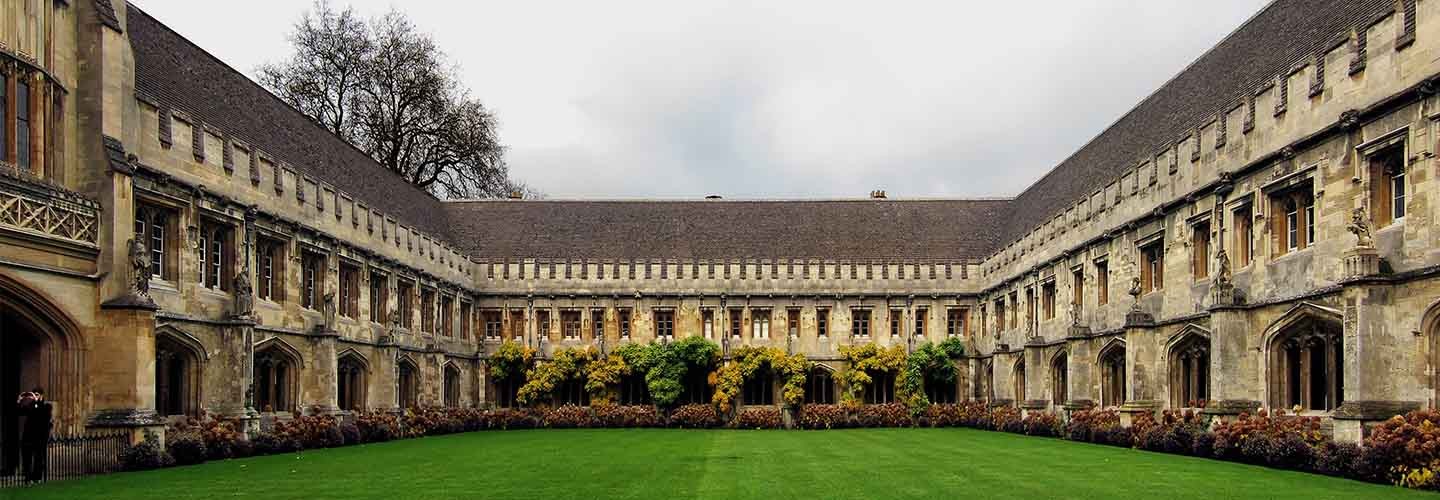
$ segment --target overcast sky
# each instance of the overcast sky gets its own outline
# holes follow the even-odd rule
[[[555,198],[590,197],[692,198],[715,193],[730,198],[864,197],[871,189],[886,189],[891,197],[1015,196],[1264,6],[1265,0],[1082,0],[1025,2],[645,1],[439,1],[331,0],[369,15],[402,8],[459,64],[466,83],[499,118],[511,174]],[[153,16],[251,77],[260,63],[285,58],[290,50],[286,37],[308,0],[203,1],[185,0],[132,0]]]

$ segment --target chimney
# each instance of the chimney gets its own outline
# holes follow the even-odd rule
[[[519,200],[523,199],[523,193],[519,190],[513,190],[508,194],[508,199],[515,200]]]
[[[887,198],[885,190],[874,190],[870,192],[870,199],[885,199]]]

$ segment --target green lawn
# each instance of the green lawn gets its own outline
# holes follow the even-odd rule
[[[712,498],[717,499],[962,498],[1227,499],[1231,498],[1306,499],[1436,498],[1429,494],[1390,487],[1231,463],[969,429],[871,429],[820,431],[634,430],[555,430],[483,432],[220,462],[148,472],[116,474],[20,490],[0,490],[0,497],[34,500],[94,498],[175,500],[185,498],[437,498],[441,497],[558,499],[571,498]]]

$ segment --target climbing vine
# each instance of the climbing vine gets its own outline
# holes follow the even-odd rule
[[[685,377],[692,370],[710,370],[719,358],[719,346],[701,337],[688,337],[672,343],[628,344],[615,349],[614,355],[618,355],[630,369],[645,373],[646,384],[652,400],[656,406],[667,408],[673,406],[683,391]]]
[[[523,375],[533,362],[536,352],[533,348],[527,347],[513,341],[506,341],[499,346],[497,350],[488,360],[489,369],[491,378],[495,380],[509,380]]]
[[[585,376],[587,365],[598,358],[598,352],[591,347],[587,346],[582,348],[567,348],[556,351],[549,362],[540,363],[526,372],[526,383],[518,390],[517,401],[523,405],[529,405],[549,399],[561,384],[569,380],[576,380]]]
[[[739,394],[745,380],[753,376],[756,371],[768,365],[776,374],[784,379],[783,401],[788,405],[797,405],[803,402],[805,377],[812,365],[803,354],[787,355],[784,350],[773,347],[741,346],[735,350],[732,360],[717,371],[716,389],[712,401],[718,405],[722,413],[730,410],[732,402]]]
[[[904,371],[897,377],[897,397],[905,403],[914,417],[924,414],[930,403],[924,389],[925,381],[953,382],[957,376],[957,369],[954,360],[964,355],[964,343],[957,337],[951,337],[938,344],[928,342],[917,347],[907,358]]]
[[[873,381],[868,372],[896,372],[899,379],[902,375],[907,360],[904,345],[895,345],[888,348],[882,348],[874,344],[863,344],[855,346],[841,346],[838,351],[848,365],[847,369],[838,373],[836,379],[844,388],[842,395],[842,403],[848,406],[860,406],[865,391]],[[902,382],[897,380],[897,386]]]
[[[606,406],[614,403],[618,395],[618,387],[623,377],[632,373],[633,369],[624,356],[617,352],[613,352],[606,357],[590,362],[587,366],[585,389],[589,393],[592,406]]]

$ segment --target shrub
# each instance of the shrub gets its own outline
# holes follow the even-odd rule
[[[1364,441],[1365,452],[1363,467],[1365,475],[1372,480],[1422,489],[1440,489],[1440,477],[1436,477],[1440,469],[1440,411],[1427,409],[1412,411],[1403,416],[1395,416],[1375,427]]]
[[[849,416],[844,406],[836,404],[811,404],[801,407],[797,424],[802,429],[828,429],[849,427]]]
[[[144,440],[134,445],[125,447],[119,455],[120,468],[125,471],[139,471],[167,467],[174,464],[174,460],[170,455],[160,444],[158,436],[152,433],[147,432]]]
[[[1120,447],[1133,447],[1134,443],[1134,436],[1131,428],[1117,425],[1112,427],[1104,427],[1097,431],[1095,435],[1094,443]]]
[[[207,459],[208,453],[205,441],[199,432],[193,430],[167,435],[167,451],[177,465],[192,465],[202,463]]]
[[[1310,449],[1326,440],[1320,430],[1320,420],[1316,417],[1302,417],[1288,416],[1277,410],[1273,415],[1264,409],[1253,416],[1243,413],[1234,421],[1218,423],[1214,428],[1215,439],[1212,454],[1218,458],[1291,468],[1299,468],[1302,464],[1294,462],[1310,455],[1310,450],[1301,450],[1296,443],[1302,443]],[[1281,456],[1272,457],[1271,453],[1281,453]]]
[[[552,428],[572,428],[589,427],[591,418],[587,409],[578,406],[566,404],[566,405],[551,409],[545,412],[543,418],[544,426]]]
[[[894,402],[883,404],[861,405],[857,414],[857,422],[860,427],[908,427],[914,425],[908,407],[905,403]]]
[[[343,445],[347,446],[359,444],[361,443],[361,432],[357,424],[350,422],[345,422],[338,426],[342,437]]]
[[[1118,411],[1114,409],[1093,408],[1085,410],[1079,410],[1071,413],[1070,418],[1065,427],[1064,434],[1067,439],[1078,441],[1101,443],[1100,434],[1108,432],[1112,428],[1120,426],[1120,419]]]
[[[338,423],[332,415],[307,415],[295,417],[289,420],[276,422],[272,431],[281,439],[293,441],[296,449],[315,449],[339,446],[343,444],[343,437],[340,432]]]
[[[361,442],[384,442],[394,439],[400,435],[400,431],[398,418],[392,414],[373,411],[358,413],[355,424],[358,429]]]
[[[300,445],[294,438],[283,436],[274,432],[262,431],[255,436],[251,441],[255,455],[267,455],[293,452],[300,449]]]
[[[1026,414],[1022,421],[1023,430],[1025,434],[1034,436],[1051,437],[1056,437],[1060,436],[1061,426],[1058,415],[1052,412],[1044,411],[1036,411]]]
[[[1210,458],[1214,456],[1213,452],[1215,444],[1215,437],[1213,433],[1209,432],[1202,432],[1193,436],[1191,454],[1198,457]]]
[[[1326,442],[1315,448],[1314,452],[1313,469],[1319,473],[1332,476],[1358,479],[1362,477],[1362,449],[1354,443],[1346,443]]]
[[[777,429],[783,427],[783,422],[779,407],[750,407],[742,409],[739,413],[735,423],[735,428],[748,429]]]
[[[534,410],[523,408],[505,408],[489,412],[486,418],[487,428],[494,429],[531,429],[539,427],[541,422],[538,413]]]
[[[989,429],[991,427],[989,408],[985,402],[977,401],[969,401],[958,405],[959,412],[957,425],[965,427]]]
[[[1136,447],[1150,451],[1186,455],[1194,453],[1194,440],[1196,435],[1205,434],[1205,419],[1200,414],[1187,410],[1180,412],[1172,410],[1165,410],[1158,421],[1149,413],[1140,414],[1131,430],[1135,434]]]
[[[1017,407],[1011,406],[1000,406],[991,409],[989,419],[991,428],[995,430],[1019,434],[1024,433],[1024,428],[1020,411]]]
[[[964,409],[961,405],[953,404],[932,404],[926,410],[925,416],[928,422],[931,427],[949,427],[960,426],[964,416]]]
[[[594,416],[592,426],[597,427],[623,428],[640,427],[657,427],[660,423],[660,418],[654,407],[646,405],[606,405],[594,408]]]
[[[715,408],[708,404],[687,404],[679,407],[671,414],[670,421],[672,425],[682,428],[709,428],[714,427],[719,423],[719,418]]]

